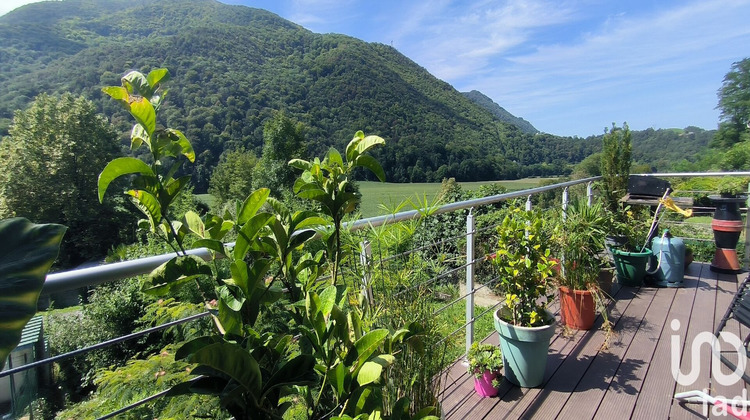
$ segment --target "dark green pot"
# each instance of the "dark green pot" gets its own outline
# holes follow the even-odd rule
[[[612,251],[618,282],[624,286],[637,287],[642,285],[645,277],[647,265],[652,253],[650,249],[646,248],[644,252],[632,252],[624,251],[612,247]]]

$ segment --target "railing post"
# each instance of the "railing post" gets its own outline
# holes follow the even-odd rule
[[[467,217],[466,230],[466,293],[466,357],[474,340],[474,264],[475,224],[473,212],[473,208],[471,208]]]
[[[531,211],[532,207],[532,200],[531,202],[532,195],[528,195],[527,200],[525,204],[525,210],[527,211]]]
[[[362,288],[362,292],[369,305],[372,306],[375,304],[373,291],[371,281],[370,263],[372,254],[371,248],[371,244],[368,240],[361,243],[360,250],[360,261],[363,267]]]
[[[743,264],[744,271],[748,271],[750,264],[750,210],[750,199],[749,197],[745,202],[747,210],[746,212],[745,241],[745,246]],[[748,193],[750,197],[750,183],[748,186]]]
[[[567,218],[567,211],[569,199],[569,192],[568,187],[565,187],[562,194],[562,212],[561,216],[564,223]],[[564,279],[565,276],[565,253],[563,252],[560,256],[560,273]]]
[[[587,204],[590,208],[593,204],[593,182],[588,182],[587,185]]]

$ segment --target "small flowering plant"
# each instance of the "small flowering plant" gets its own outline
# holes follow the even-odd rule
[[[467,371],[476,378],[481,378],[485,371],[488,371],[494,373],[499,372],[503,365],[502,354],[500,348],[496,345],[473,342],[467,355],[468,363],[469,363]]]
[[[545,229],[544,220],[540,211],[528,211],[517,208],[507,215],[498,229],[498,247],[493,262],[499,271],[500,281],[499,286],[505,297],[505,306],[499,313],[505,321],[517,326],[529,327],[547,325],[552,321],[545,310],[547,303],[552,300],[553,296],[549,280],[556,262],[550,258],[550,247],[553,241]]]

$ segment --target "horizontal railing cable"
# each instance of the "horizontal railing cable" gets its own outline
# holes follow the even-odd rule
[[[470,324],[474,323],[475,321],[494,309],[502,303],[500,302],[497,303],[480,314],[474,317],[469,321],[460,326],[452,332],[447,335],[437,342],[436,341],[435,346],[439,345],[446,341],[447,339],[466,328]]]
[[[421,283],[412,286],[399,292],[394,294],[393,297],[397,297],[405,293],[409,292],[426,285],[448,276],[467,267],[474,263],[467,263],[455,268],[451,269],[432,278]]]
[[[437,280],[444,278],[449,275],[457,271],[465,268],[471,265],[474,265],[481,261],[485,260],[486,257],[475,258],[471,263],[466,263],[462,265],[449,270],[421,283],[412,286],[408,289],[403,290],[393,295],[395,297],[399,295],[418,288],[425,285],[429,284]]]
[[[131,410],[147,403],[151,401],[159,398],[169,393],[170,389],[167,389],[138,401],[127,406],[121,408],[115,411],[104,416],[98,418],[97,420],[103,420],[111,418]],[[201,375],[188,381],[189,382],[194,382],[204,377],[205,376]]]
[[[196,314],[182,319],[169,322],[144,330],[119,337],[59,355],[43,359],[8,370],[0,372],[0,378],[24,371],[32,368],[76,356],[80,354],[99,349],[136,338],[173,326],[188,322],[208,316],[211,313],[207,311],[202,313]]]
[[[500,226],[500,224],[497,224],[489,226],[482,228],[476,229],[474,233],[483,233],[483,232],[495,229]]]
[[[439,314],[448,308],[469,296],[475,293],[483,288],[488,287],[492,283],[493,283],[501,278],[499,276],[494,279],[488,283],[481,286],[473,289],[473,290],[462,295],[450,302],[436,310],[432,315],[434,316]]]
[[[383,263],[391,261],[411,254],[420,251],[434,247],[448,242],[457,240],[465,237],[467,234],[462,234],[456,236],[438,241],[425,245],[397,254],[381,259],[380,262]]]

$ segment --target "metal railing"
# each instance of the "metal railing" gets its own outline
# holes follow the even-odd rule
[[[487,314],[499,304],[486,310],[481,314],[474,316],[474,297],[476,292],[488,285],[475,286],[475,265],[484,259],[475,255],[475,237],[477,233],[474,217],[473,209],[517,198],[526,198],[526,208],[530,210],[533,196],[550,191],[563,189],[562,210],[563,218],[569,201],[568,188],[576,185],[587,184],[586,195],[590,205],[593,199],[592,183],[602,177],[593,177],[545,186],[443,205],[430,211],[421,209],[368,218],[346,223],[344,227],[351,231],[376,227],[416,219],[428,214],[439,214],[462,210],[469,210],[466,222],[466,263],[457,268],[452,269],[452,273],[465,269],[466,293],[435,311],[438,313],[466,298],[465,323],[452,332],[449,336],[466,330],[466,352],[474,340],[474,324],[477,319]],[[174,257],[174,253],[160,255],[63,272],[49,274],[42,291],[43,295],[95,285],[148,273],[155,268]],[[0,372],[0,378],[55,361],[151,332],[174,325],[170,323],[124,337],[117,338],[91,347],[18,367],[11,370]],[[678,173],[644,174],[640,175],[666,178],[677,178],[719,176],[750,176],[750,172],[712,172],[710,173]],[[363,267],[367,267],[371,262],[372,257],[369,243],[362,243],[360,261]],[[366,271],[362,281],[362,288],[369,302],[375,299],[371,286],[371,281]],[[206,247],[187,251],[191,255],[195,255],[208,260],[212,255]],[[750,260],[750,245],[747,233],[750,228],[750,217],[745,231],[746,243],[745,264]],[[178,324],[208,315],[208,312],[173,322]],[[132,408],[163,394],[161,393],[126,408]],[[448,275],[442,272],[438,277]],[[433,278],[427,281],[437,280]]]

